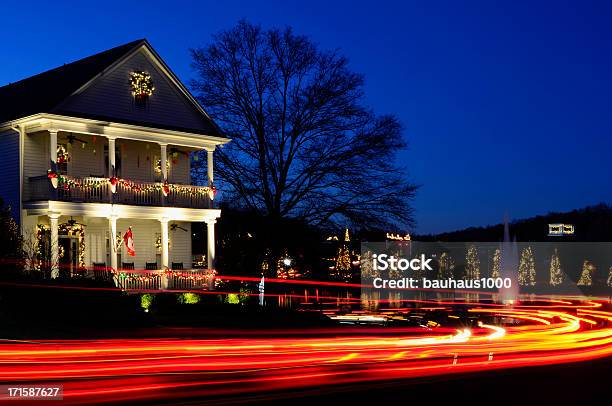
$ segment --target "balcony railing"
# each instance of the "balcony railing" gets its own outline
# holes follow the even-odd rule
[[[62,175],[55,190],[47,176],[29,177],[26,194],[28,201],[53,200],[71,202],[104,203],[110,203],[147,206],[161,206],[195,208],[212,208],[212,201],[206,187],[187,185],[169,184],[167,190],[168,194],[164,196],[163,186],[161,183],[119,180],[117,184],[115,193],[111,193],[111,184],[107,178],[92,177],[78,178]]]
[[[153,271],[131,270],[121,270],[112,276],[116,284],[120,289],[129,291],[152,290],[176,290],[209,289],[214,281],[214,275],[204,270],[164,271],[159,270]]]

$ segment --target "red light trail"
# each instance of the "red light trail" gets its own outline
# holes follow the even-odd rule
[[[306,388],[318,388],[330,385],[403,379],[478,371],[583,361],[612,355],[612,312],[606,311],[601,301],[540,300],[511,306],[458,303],[469,307],[468,314],[480,320],[476,327],[402,328],[361,328],[288,331],[251,331],[242,336],[229,336],[227,332],[217,331],[206,339],[164,338],[46,341],[0,344],[0,382],[18,384],[64,384],[64,403],[106,403],[114,401],[138,401],[189,398],[219,399],[225,397]]]

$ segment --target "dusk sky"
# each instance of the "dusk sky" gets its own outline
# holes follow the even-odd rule
[[[139,38],[146,38],[186,84],[193,77],[188,49],[209,43],[212,34],[231,27],[242,17],[266,27],[292,25],[297,33],[308,35],[323,48],[339,48],[351,61],[352,69],[365,75],[367,102],[378,113],[396,113],[405,127],[405,135],[411,147],[399,157],[408,169],[406,176],[422,186],[414,203],[418,233],[448,231],[473,225],[500,223],[506,210],[515,219],[555,211],[563,211],[612,200],[612,3],[579,1],[435,2],[282,1],[256,2],[109,1],[103,3],[29,1],[2,5],[3,22],[0,26],[2,61],[0,68],[0,86]]]

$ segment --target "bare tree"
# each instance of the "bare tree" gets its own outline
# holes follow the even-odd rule
[[[335,51],[322,51],[306,37],[294,34],[291,28],[266,30],[242,20],[233,29],[219,33],[208,47],[191,50],[194,68],[198,75],[191,85],[207,111],[233,140],[218,152],[216,172],[222,181],[222,188],[227,199],[274,218],[289,217],[300,218],[314,225],[345,224],[349,222],[361,227],[407,226],[413,223],[410,201],[418,188],[406,180],[403,169],[396,164],[395,153],[406,147],[399,121],[392,115],[376,116],[363,102],[363,76],[349,71],[347,59]],[[205,168],[195,165],[194,179],[205,179]]]

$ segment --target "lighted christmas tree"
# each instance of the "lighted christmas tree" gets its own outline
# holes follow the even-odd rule
[[[371,250],[367,250],[363,252],[363,253],[360,259],[360,264],[362,277],[369,278],[375,278],[380,276],[380,271],[373,269],[373,256]]]
[[[389,279],[398,279],[403,277],[402,271],[398,268],[394,269],[390,267],[387,274]],[[410,276],[411,276],[418,279],[422,277],[421,272],[420,270],[414,270]],[[401,257],[401,252],[397,251],[392,254],[392,255],[397,258]]]
[[[455,266],[453,258],[445,252],[440,255],[438,263],[439,263],[438,276],[441,280],[442,279],[454,278],[454,270]]]
[[[551,258],[550,265],[550,286],[557,286],[562,284],[564,280],[559,256],[556,248]]]
[[[531,247],[527,247],[522,250],[519,266],[519,285],[524,286],[534,286],[536,283],[536,278],[535,261],[533,253]]]
[[[612,267],[610,267],[609,272],[608,278],[607,281],[607,285],[608,287],[612,287]]]
[[[342,279],[347,280],[351,277],[350,273],[351,269],[351,259],[348,242],[350,242],[348,227],[345,232],[344,242],[342,244],[339,248],[335,263],[336,276]]]
[[[583,263],[581,275],[577,284],[579,286],[591,286],[593,281],[593,275],[596,269],[594,265],[588,260],[585,260]]]
[[[276,268],[277,278],[282,279],[291,279],[300,277],[301,275],[296,267],[294,262],[288,253],[287,249],[285,249],[283,254],[277,261]]]
[[[471,245],[468,250],[466,256],[466,275],[467,279],[480,279],[480,263],[477,249],[475,245]]]
[[[491,278],[500,278],[501,273],[500,268],[501,270],[501,249],[497,248],[494,253],[492,260],[492,267]]]

